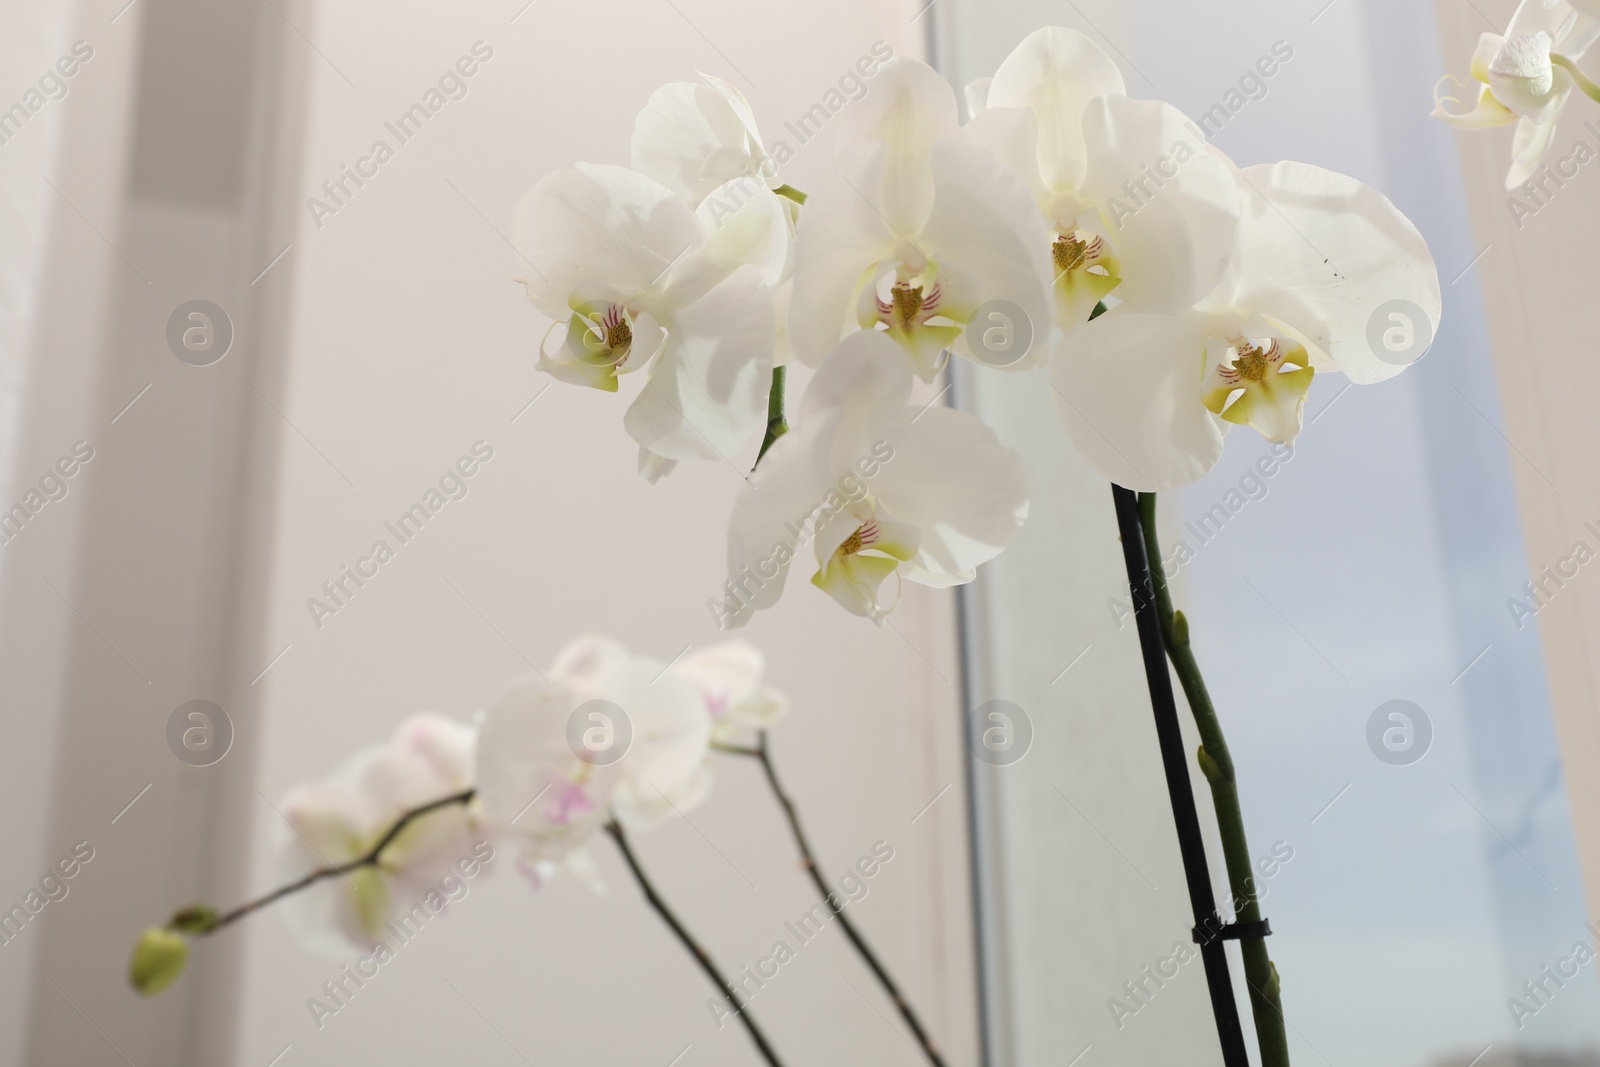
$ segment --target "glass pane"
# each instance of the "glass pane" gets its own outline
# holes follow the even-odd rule
[[[1409,1067],[1600,1062],[1600,992],[1591,967],[1557,983],[1542,972],[1597,940],[1587,921],[1536,625],[1508,609],[1529,578],[1512,472],[1528,461],[1502,429],[1452,131],[1425,117],[1433,80],[1444,69],[1431,8],[1347,1],[1319,11],[1244,0],[1195,7],[1166,0],[1134,0],[1117,11],[1078,9],[1079,15],[956,5],[943,24],[948,72],[958,84],[990,71],[1023,34],[1052,21],[1078,27],[1120,57],[1130,95],[1165,98],[1206,122],[1205,133],[1242,165],[1293,157],[1356,176],[1390,196],[1429,239],[1445,286],[1445,324],[1423,364],[1380,389],[1349,388],[1335,376],[1314,383],[1298,448],[1285,455],[1246,430],[1233,434],[1223,463],[1199,484],[1162,499],[1161,530],[1169,556],[1185,546],[1173,583],[1233,747],[1254,855],[1280,859],[1263,881],[1295,1061]],[[993,564],[970,596],[973,706],[1001,697],[1027,707],[1035,732],[1033,759],[1004,769],[978,766],[979,847],[991,1044],[996,1063],[1069,1061],[1089,1044],[1097,1063],[1220,1062],[1198,966],[1138,1002],[1122,991],[1160,958],[1188,919],[1133,628],[1126,609],[1108,490],[1072,454],[1055,422],[1047,390],[990,374],[965,377],[961,399],[1033,456],[1034,511],[1022,541]],[[1116,1019],[1116,999],[1140,1008]]]

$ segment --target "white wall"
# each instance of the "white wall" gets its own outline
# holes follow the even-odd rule
[[[310,126],[302,176],[282,194],[303,201],[480,38],[494,49],[462,100],[452,102],[336,215],[317,228],[303,209],[293,232],[294,314],[285,373],[257,383],[303,434],[285,437],[264,662],[292,646],[266,677],[265,733],[255,785],[270,798],[421,708],[466,717],[511,676],[547,663],[568,638],[599,630],[664,660],[717,638],[704,602],[721,588],[726,514],[755,445],[729,463],[688,465],[654,488],[634,474],[635,449],[619,424],[626,399],[558,386],[511,422],[550,381],[532,366],[544,323],[507,278],[513,256],[504,236],[517,197],[547,171],[575,160],[625,162],[633,116],[656,85],[707,69],[742,86],[774,139],[879,38],[915,53],[920,32],[895,6],[827,4],[788,14],[726,3],[635,4],[477,3],[453,6],[325,2],[300,25],[328,60],[312,62]],[[270,914],[243,930],[245,979],[236,1062],[264,1063],[291,1043],[293,1063],[493,1061],[535,1061],[667,1062],[690,1044],[684,1063],[751,1063],[753,1053],[740,1029],[715,1030],[705,1003],[715,993],[640,897],[604,840],[595,850],[611,891],[601,898],[568,879],[535,896],[505,858],[501,869],[319,1032],[305,1003],[337,965],[302,952]],[[796,707],[773,744],[829,871],[840,871],[881,838],[897,855],[854,912],[956,1063],[973,1063],[975,1041],[951,596],[916,593],[889,629],[875,630],[798,581],[780,609],[749,628]],[[729,971],[764,954],[813,899],[777,811],[751,766],[730,762],[706,806],[636,842],[664,891]],[[835,934],[806,949],[751,1005],[788,1061],[914,1061],[870,977]],[[338,615],[315,628],[304,602],[478,439],[496,449],[464,501],[452,504]],[[258,843],[251,881],[260,888],[275,877],[264,842],[282,826],[264,800],[251,813]],[[829,145],[802,147],[787,179],[805,189],[828,169]],[[913,826],[910,820],[951,781],[956,788]]]

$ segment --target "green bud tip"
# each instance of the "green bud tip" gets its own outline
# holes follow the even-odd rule
[[[152,927],[143,932],[136,946],[129,966],[129,983],[136,991],[145,996],[154,996],[170,986],[182,973],[187,961],[187,946],[184,937],[166,928]]]
[[[214,908],[200,904],[194,904],[182,909],[175,914],[168,924],[169,928],[185,933],[202,936],[214,931],[218,921],[218,915]]]
[[[1173,641],[1179,645],[1187,645],[1189,641],[1189,627],[1185,614],[1180,610],[1176,610],[1173,615],[1172,628]]]
[[[1197,748],[1197,760],[1208,781],[1217,781],[1221,775],[1221,767],[1209,756],[1203,744]]]

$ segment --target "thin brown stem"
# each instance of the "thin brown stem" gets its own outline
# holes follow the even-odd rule
[[[693,937],[658,893],[639,862],[620,823],[612,819],[604,828],[615,841],[625,861],[648,901],[698,963],[732,1007],[732,1012],[743,1024],[752,1040],[767,1062],[774,1067],[781,1067],[780,1061],[753,1017],[734,990],[735,988],[720,971],[705,949]]]
[[[801,864],[844,931],[847,938],[872,972],[916,1038],[929,1062],[938,1067],[945,1067],[937,1047],[892,977],[858,929],[844,913],[844,902],[826,883],[802,826],[796,805],[780,783],[770,752],[767,732],[762,730],[755,747],[723,744],[713,745],[718,751],[754,758],[761,764],[771,789],[783,810],[801,855]]]
[[[209,925],[193,931],[194,936],[206,936],[270,904],[328,878],[347,875],[362,868],[377,865],[383,852],[410,823],[421,817],[448,806],[470,803],[476,793],[475,787],[444,797],[403,813],[367,853],[349,862],[317,869],[301,878],[219,916]]]

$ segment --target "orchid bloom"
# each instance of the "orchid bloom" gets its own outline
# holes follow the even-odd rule
[[[659,88],[636,118],[631,147],[632,168],[672,189],[696,207],[731,182],[747,178],[745,196],[767,186],[776,177],[778,162],[765,150],[751,106],[741,92],[723,79],[701,73],[702,82],[670,83]]]
[[[438,715],[420,714],[403,721],[388,742],[358,752],[326,780],[294,787],[278,806],[287,823],[279,844],[281,865],[294,878],[314,869],[349,863],[366,855],[407,811],[467,790],[473,785],[475,729]],[[383,851],[377,863],[321,882],[285,902],[290,925],[314,948],[335,956],[353,951],[367,952],[382,936],[385,924],[437,891],[438,880],[472,852],[478,815],[464,805],[451,805],[412,820]]]
[[[1128,99],[1118,67],[1092,40],[1074,30],[1048,26],[1026,37],[989,78],[971,84],[966,92],[972,117],[966,129],[973,140],[990,148],[1028,183],[1047,228],[1057,325],[1068,331],[1086,322],[1097,303],[1114,293],[1118,302],[1140,310],[1168,311],[1193,305],[1221,280],[1231,251],[1240,202],[1229,166],[1219,155],[1209,151],[1203,134],[1178,110],[1165,102]]]
[[[628,825],[647,825],[700,804],[710,789],[708,755],[712,726],[698,688],[669,665],[648,657],[636,657],[610,638],[591,636],[572,641],[557,657],[549,672],[552,679],[566,684],[587,700],[606,700],[620,707],[629,718],[632,736],[629,749],[620,762],[624,772],[612,802],[617,813]]]
[[[1049,319],[1049,242],[1033,199],[1019,178],[988,151],[962,138],[954,93],[944,79],[925,64],[898,56],[882,66],[869,93],[840,120],[857,128],[856,138],[841,154],[839,179],[811,194],[801,214],[789,316],[790,339],[797,358],[811,366],[820,365],[848,331],[881,331],[901,346],[918,375],[928,381],[942,368],[946,349],[973,358],[965,330],[980,304],[1001,299],[1019,306],[1042,334]],[[1042,364],[1043,344],[1016,368]]]
[[[646,369],[646,382],[624,417],[624,426],[641,448],[640,468],[654,481],[683,459],[717,459],[739,448],[762,424],[776,330],[771,286],[780,279],[788,252],[788,219],[779,197],[743,199],[729,217],[713,218],[705,202],[698,209],[667,187],[625,167],[582,164],[551,173],[525,195],[517,210],[513,237],[521,259],[513,278],[522,283],[532,304],[554,320],[550,332],[564,326],[565,337],[552,351],[541,342],[539,368],[562,381],[615,393],[620,375]]]
[[[1444,81],[1468,85],[1450,74],[1435,87],[1435,116],[1460,129],[1480,129],[1516,123],[1512,161],[1505,187],[1511,190],[1527,181],[1541,164],[1551,146],[1559,117],[1574,84],[1600,102],[1600,89],[1574,63],[1600,36],[1600,0],[1522,0],[1504,36],[1488,33],[1481,36],[1470,66],[1471,77],[1481,84],[1472,106],[1443,92]]]
[[[777,194],[779,168],[793,153],[781,140],[770,154],[762,141],[751,106],[735,85],[703,72],[701,82],[670,83],[657,89],[636,119],[631,148],[632,168],[679,193],[713,225],[722,225],[749,198],[778,202],[786,221],[786,254],[783,267],[773,287],[776,314],[773,366],[786,364],[792,356],[787,333],[787,311],[792,288],[793,240],[800,204]]]
[[[674,664],[671,671],[695,686],[701,694],[711,721],[711,739],[719,743],[737,743],[753,732],[769,729],[788,712],[788,699],[784,694],[762,682],[766,659],[758,648],[742,640],[730,640],[692,651]]]
[[[1234,264],[1223,284],[1195,306],[1171,314],[1116,308],[1059,344],[1050,365],[1059,411],[1078,450],[1113,481],[1136,491],[1168,490],[1194,482],[1218,461],[1228,425],[1250,425],[1274,443],[1291,444],[1300,428],[1303,406],[1314,372],[1338,371],[1358,385],[1386,380],[1420,357],[1438,324],[1441,305],[1437,273],[1425,241],[1408,219],[1381,194],[1348,177],[1297,162],[1246,167],[1237,173],[1245,203]]]
[[[508,832],[524,839],[527,858],[540,863],[567,859],[613,816],[634,827],[647,825],[700,803],[710,786],[707,759],[711,725],[698,690],[656,661],[634,657],[612,640],[592,636],[575,641],[560,653],[546,678],[530,674],[516,680],[491,703],[484,716],[479,738],[479,797],[486,814]]]
[[[896,602],[901,578],[941,589],[973,580],[977,566],[999,554],[1013,539],[1027,516],[1028,496],[1021,461],[982,421],[955,409],[910,403],[912,370],[883,331],[863,330],[846,338],[813,378],[802,401],[798,424],[775,443],[736,500],[730,520],[726,596],[709,604],[720,626],[741,627],[756,609],[773,606],[782,593],[790,564],[810,539],[817,563],[812,581],[847,610],[882,625]],[[883,588],[891,577],[896,581],[893,596]]]

